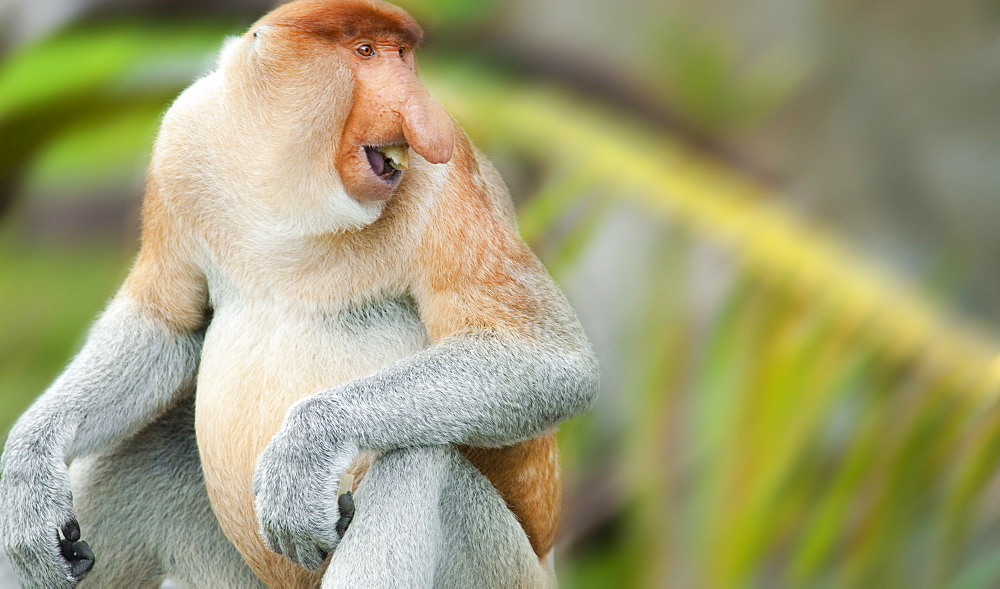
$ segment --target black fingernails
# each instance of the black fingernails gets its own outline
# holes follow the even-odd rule
[[[68,540],[61,540],[60,543],[61,552],[64,558],[71,561],[76,560],[81,560],[93,558],[92,552],[88,544],[84,541],[73,542]]]
[[[74,518],[62,526],[61,530],[64,538],[71,542],[76,542],[80,540],[81,535],[79,523]]]
[[[70,563],[70,573],[72,577],[78,581],[82,580],[92,569],[94,565],[94,560],[81,560],[79,561],[74,561]]]
[[[81,540],[81,529],[77,520],[72,519],[60,528],[63,538],[59,540],[60,552],[69,565],[71,576],[78,581],[88,574],[93,568],[95,561],[93,552],[87,543]]]

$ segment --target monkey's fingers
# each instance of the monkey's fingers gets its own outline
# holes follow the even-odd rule
[[[59,529],[65,539],[71,542],[76,542],[80,540],[81,535],[79,523],[76,519],[72,519]]]
[[[79,523],[76,519],[72,519],[59,528],[63,538],[59,540],[61,554],[70,566],[71,576],[78,581],[88,574],[94,565],[95,559],[94,554],[86,542],[80,541],[81,532]]]
[[[298,538],[292,533],[274,531],[266,536],[266,543],[269,549],[310,570],[317,570],[323,565],[328,553],[311,541]]]
[[[87,575],[91,570],[95,562],[95,556],[86,541],[72,541],[67,538],[60,540],[60,548],[62,555],[69,564],[71,576],[78,581]],[[74,537],[79,538],[79,530]]]

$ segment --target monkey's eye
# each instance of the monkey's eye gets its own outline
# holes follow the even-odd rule
[[[404,57],[404,56],[406,52],[406,47],[399,47],[398,52],[400,57]]]
[[[375,50],[373,46],[369,44],[364,44],[357,47],[356,52],[360,55],[364,57],[370,57],[375,55]]]

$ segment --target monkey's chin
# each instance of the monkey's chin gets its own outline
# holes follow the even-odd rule
[[[351,199],[364,206],[372,204],[377,204],[381,207],[393,196],[400,180],[397,178],[390,182],[379,179],[367,182],[361,186],[354,186],[347,188],[346,192]]]
[[[279,220],[279,230],[283,235],[305,237],[347,232],[363,229],[376,221],[382,214],[386,204],[386,200],[358,200],[341,187],[333,191],[315,195],[310,205],[294,211],[285,210],[275,215],[275,220]]]
[[[359,200],[349,195],[345,193],[334,198],[326,213],[328,223],[326,231],[337,232],[359,230],[375,222],[382,214],[388,198],[380,199]]]
[[[355,194],[351,194],[351,197],[359,203],[384,203],[390,199],[393,195],[398,182],[399,181],[391,183],[386,187],[379,187],[381,190],[370,190]]]

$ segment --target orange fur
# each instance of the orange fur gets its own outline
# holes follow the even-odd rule
[[[493,329],[505,333],[529,335],[541,314],[536,293],[523,279],[534,272],[545,272],[521,239],[512,230],[489,196],[499,191],[506,196],[506,188],[489,186],[479,170],[476,155],[467,138],[461,135],[458,140],[448,187],[439,197],[432,220],[428,223],[419,254],[423,272],[420,281],[425,290],[422,297],[422,312],[432,339],[437,340],[453,333],[475,329]]]
[[[299,0],[279,7],[258,21],[257,25],[293,26],[306,31],[315,37],[338,43],[344,43],[358,37],[377,38],[417,46],[423,38],[423,31],[412,17],[400,8],[387,3],[362,0],[342,0],[335,2],[327,0]]]
[[[143,205],[143,229],[140,253],[124,285],[125,292],[164,325],[179,332],[193,331],[203,325],[206,319],[201,313],[194,313],[191,309],[202,309],[206,307],[207,287],[197,268],[183,262],[186,257],[168,253],[171,248],[181,247],[175,234],[174,219],[161,200],[155,182],[150,177]]]

